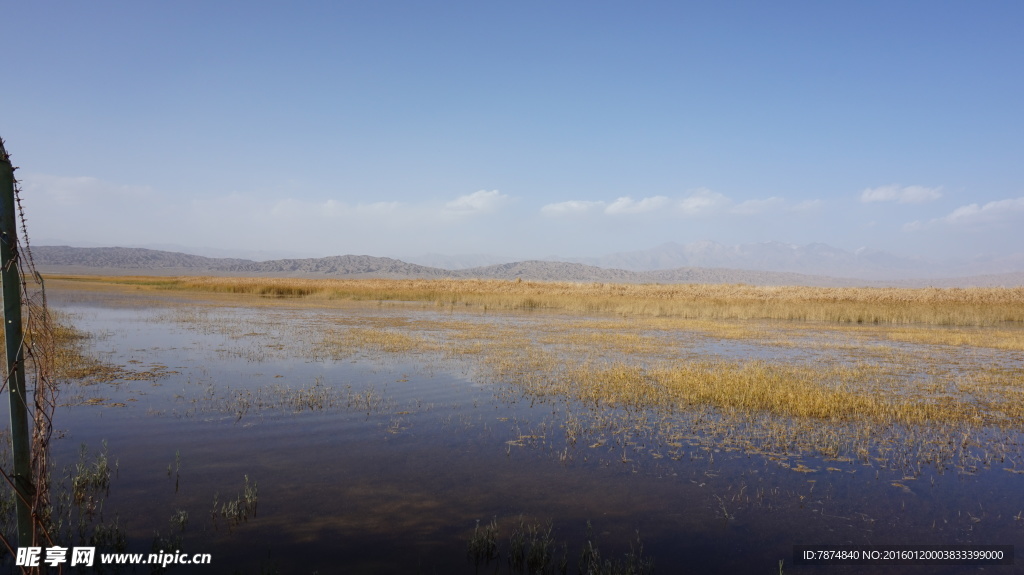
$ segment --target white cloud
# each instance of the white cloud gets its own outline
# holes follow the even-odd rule
[[[144,201],[155,196],[155,192],[147,186],[135,186],[114,184],[94,177],[83,176],[77,177],[55,176],[43,174],[26,174],[21,181],[21,188],[28,194],[46,198],[48,204],[63,206],[82,206],[98,203],[124,201],[131,202]]]
[[[940,226],[965,228],[976,227],[1012,222],[1024,225],[1024,197],[1008,199],[988,202],[982,205],[974,203],[959,207],[943,217],[932,219],[927,222],[917,221],[909,222],[902,227],[904,231],[913,232]]]
[[[383,201],[367,203],[349,203],[341,200],[309,201],[293,198],[287,198],[271,203],[249,200],[236,194],[210,200],[198,200],[193,202],[193,207],[212,213],[217,211],[243,213],[254,219],[265,219],[265,216],[286,218],[294,222],[305,222],[309,225],[318,220],[345,221],[349,223],[368,224],[383,226],[404,226],[415,220],[425,223],[493,212],[508,201],[509,197],[496,191],[481,191],[461,196],[442,205],[425,203],[416,204],[394,201]]]
[[[296,218],[309,217],[330,218],[341,219],[353,217],[371,217],[376,216],[385,217],[399,214],[404,210],[411,209],[408,205],[397,202],[381,202],[350,204],[342,201],[331,199],[321,202],[310,202],[292,198],[288,198],[275,202],[270,207],[262,206],[257,202],[237,194],[233,194],[213,201],[221,203],[230,202],[248,205],[242,210],[259,212],[264,211],[275,217],[289,217]],[[201,202],[193,202],[194,205]]]
[[[401,210],[406,209],[406,205],[400,202],[376,202],[365,204],[359,204],[351,205],[335,200],[329,200],[322,205],[323,214],[332,216],[337,215],[380,216],[385,217],[399,213]]]
[[[753,215],[765,212],[784,203],[784,199],[775,196],[764,199],[747,200],[736,205],[731,210],[731,212],[744,215]]]
[[[787,202],[782,198],[774,196],[762,199],[752,199],[737,203],[723,194],[702,188],[693,191],[685,196],[674,199],[662,195],[647,197],[637,200],[629,196],[622,196],[611,202],[586,200],[575,200],[546,204],[540,210],[543,215],[552,217],[587,214],[600,210],[606,215],[614,216],[655,212],[661,211],[689,217],[701,216],[716,213],[730,213],[740,215],[755,215],[784,206]],[[816,208],[822,204],[819,200],[805,202],[792,209],[805,209]]]
[[[541,213],[546,216],[580,215],[596,209],[602,209],[606,204],[602,201],[587,201],[574,200],[544,205],[541,209]]]
[[[951,225],[970,225],[1000,222],[1018,218],[1024,215],[1024,197],[989,202],[983,205],[975,203],[959,207],[949,214],[937,220]]]
[[[670,199],[664,196],[656,196],[644,198],[638,201],[633,200],[630,196],[624,196],[617,199],[605,208],[604,212],[611,215],[624,214],[630,214],[648,212],[664,208],[670,204]]]
[[[896,201],[900,203],[922,203],[942,198],[941,187],[931,188],[920,186],[900,186],[896,184],[874,188],[865,189],[861,193],[860,198],[861,202],[868,203],[873,202]]]
[[[824,206],[824,202],[819,199],[815,199],[811,200],[806,200],[793,206],[789,211],[796,212],[807,212],[817,210]]]
[[[470,194],[461,196],[445,204],[445,210],[450,213],[461,215],[469,215],[481,213],[492,213],[509,200],[509,196],[502,194],[497,190],[486,191],[481,190]]]
[[[704,214],[719,209],[724,208],[733,203],[729,198],[722,194],[706,189],[702,188],[691,193],[690,195],[678,202],[677,207],[683,214],[692,216]]]

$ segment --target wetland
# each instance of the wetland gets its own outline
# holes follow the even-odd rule
[[[80,335],[78,350],[91,363],[62,381],[51,449],[55,481],[66,478],[77,505],[65,506],[79,538],[138,552],[161,549],[213,555],[208,569],[173,567],[171,572],[248,573],[727,573],[876,572],[879,568],[793,566],[793,545],[1021,545],[1024,532],[1024,289],[912,290],[572,284],[530,282],[48,277],[49,306]],[[927,572],[1013,572],[1014,566],[930,567]],[[885,573],[921,573],[921,567],[887,566]]]

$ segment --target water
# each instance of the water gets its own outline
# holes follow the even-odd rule
[[[516,387],[482,378],[473,363],[427,355],[360,352],[342,359],[328,359],[311,347],[325,326],[448,320],[527,326],[539,316],[460,314],[420,308],[204,306],[195,311],[186,302],[79,292],[51,293],[51,305],[70,314],[77,328],[94,335],[87,345],[103,360],[148,374],[142,379],[67,388],[55,419],[58,438],[51,448],[58,470],[75,462],[82,444],[94,455],[104,446],[117,469],[102,509],[102,521],[116,521],[127,537],[129,551],[150,553],[156,533],[172,535],[171,516],[180,509],[189,513],[179,546],[183,552],[212,554],[212,566],[173,568],[181,573],[508,573],[509,538],[519,521],[551,527],[557,556],[566,555],[569,573],[575,573],[589,522],[603,557],[621,560],[639,538],[657,573],[776,573],[781,559],[787,572],[980,573],[978,567],[793,567],[794,544],[1016,544],[1022,550],[1024,477],[996,463],[974,471],[923,469],[915,478],[891,465],[825,460],[812,454],[762,455],[691,437],[671,447],[650,414],[620,413],[625,432],[608,429],[609,414],[591,415],[565,399],[530,397]],[[237,497],[247,477],[259,485],[256,515],[235,526],[212,510],[215,495],[221,504]],[[475,566],[466,553],[475,526],[498,518],[500,559]],[[289,401],[297,390],[319,389],[328,402],[321,409]],[[580,417],[580,435],[570,442],[566,431],[570,413]],[[726,343],[716,353],[753,353],[742,345]],[[1010,453],[1020,456],[1020,434],[1014,432]],[[1014,572],[1014,566],[989,567],[984,572]]]

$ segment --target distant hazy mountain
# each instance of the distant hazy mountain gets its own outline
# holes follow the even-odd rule
[[[235,258],[214,258],[148,249],[111,247],[99,248],[82,248],[63,246],[34,246],[32,250],[36,264],[45,272],[58,273],[140,273],[155,272],[162,275],[181,274],[304,276],[319,277],[327,276],[346,277],[448,277],[449,271],[416,265],[389,258],[351,255],[316,258],[268,260],[259,262]]]
[[[101,247],[36,246],[32,246],[32,254],[37,265],[48,266],[78,266],[91,268],[132,269],[190,269],[201,270],[253,263],[249,260],[234,258],[211,258],[183,253],[141,248]]]
[[[637,271],[605,268],[576,263],[531,260],[452,272],[461,277],[496,279],[523,279],[527,280],[620,283],[742,283],[754,285],[797,285],[830,287],[875,285],[875,282],[782,272],[758,271],[717,268],[680,268],[669,270]]]
[[[908,286],[932,285],[949,287],[984,286],[1024,286],[1024,271],[984,276],[877,281],[778,271],[691,266],[642,271],[600,267],[576,262],[522,261],[458,270],[450,270],[414,264],[395,259],[361,255],[347,255],[322,258],[282,259],[259,262],[237,258],[210,258],[194,255],[139,248],[84,248],[61,246],[34,246],[32,250],[35,262],[43,273],[89,274],[206,275],[332,278],[463,278],[623,283],[743,283],[755,285],[861,286],[901,285]],[[808,259],[826,260],[831,256],[836,262],[849,257],[849,253],[824,246],[812,249],[792,248]],[[715,249],[728,253],[728,249],[718,245]],[[766,250],[766,257],[772,253],[770,244]]]
[[[227,249],[204,247],[183,246],[176,244],[145,244],[128,246],[161,251],[176,252],[213,258],[236,258],[257,261],[263,261],[275,259],[298,258],[311,257],[311,253],[302,253],[290,251],[269,250]],[[55,245],[51,243],[47,245]]]
[[[229,272],[261,275],[266,274],[281,274],[304,275],[309,274],[341,276],[392,277],[449,277],[449,271],[413,264],[394,259],[362,255],[344,255],[321,258],[271,260],[262,262],[249,262],[244,264],[228,266],[222,270]]]
[[[671,269],[683,267],[722,268],[784,272],[875,280],[893,280],[913,278],[930,278],[1014,272],[1024,270],[1024,257],[958,262],[938,262],[915,258],[900,257],[883,251],[864,249],[851,252],[820,243],[799,245],[771,242],[736,245],[724,245],[710,240],[684,244],[667,243],[648,250],[618,253],[592,258],[556,258],[565,261],[636,271]]]
[[[335,278],[463,278],[586,282],[673,283],[741,283],[771,285],[865,285],[859,281],[798,274],[721,269],[683,269],[641,272],[618,269],[608,269],[576,263],[543,261],[523,261],[459,270],[449,270],[413,264],[390,258],[349,255],[324,258],[287,259],[258,262],[234,258],[214,258],[139,248],[82,248],[62,246],[35,246],[33,250],[34,260],[43,273],[102,274],[212,275]]]
[[[422,255],[398,258],[404,261],[420,265],[451,270],[459,270],[515,262],[518,258],[483,254],[446,255],[430,253]]]

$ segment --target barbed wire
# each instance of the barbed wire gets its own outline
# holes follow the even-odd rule
[[[3,156],[0,160],[11,165],[16,210],[21,232],[13,238],[3,238],[10,243],[12,258],[8,265],[16,265],[20,276],[20,291],[24,325],[21,347],[23,351],[23,365],[32,384],[31,474],[33,481],[30,500],[26,501],[18,490],[13,490],[30,508],[33,525],[34,547],[41,542],[39,538],[52,546],[54,541],[50,534],[51,523],[49,447],[53,429],[53,419],[58,397],[58,388],[54,379],[54,355],[56,343],[52,316],[47,304],[44,280],[37,270],[32,256],[25,212],[21,199],[21,188],[13,173],[17,168],[11,163],[9,154],[0,139]],[[1,532],[0,542],[14,555],[14,547]],[[13,475],[0,468],[4,480],[14,488]],[[8,388],[12,370],[7,370],[0,391]],[[27,570],[23,568],[22,573],[40,572],[38,568]]]

